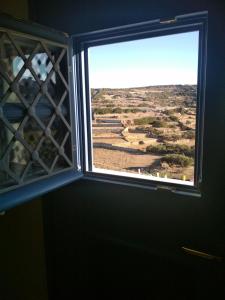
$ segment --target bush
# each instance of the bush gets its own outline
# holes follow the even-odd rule
[[[167,141],[172,141],[174,142],[180,139],[181,136],[180,135],[175,133],[170,134],[166,133],[168,134],[161,133],[159,136],[158,141],[162,142]]]
[[[129,129],[129,132],[133,133],[132,132],[144,133],[148,133],[149,131],[149,127],[141,126],[137,126],[135,129],[131,128],[133,129]]]
[[[144,112],[144,111],[137,108],[127,108],[129,109],[124,109],[124,111],[122,112],[127,113],[131,113]]]
[[[187,139],[194,139],[195,137],[195,131],[193,130],[188,130],[190,131],[186,131],[182,133],[182,138]]]
[[[182,107],[177,107],[177,108],[166,110],[163,111],[163,113],[170,116],[174,114],[175,113],[179,113],[184,114],[185,113],[185,109]]]
[[[184,124],[180,121],[178,122],[178,126],[179,126],[181,130],[192,130],[192,128]]]
[[[171,128],[176,128],[178,126],[175,124],[168,124],[168,126],[166,127]]]
[[[163,133],[161,131],[155,128],[152,127],[148,128],[147,138],[148,137],[153,138],[157,138]]]
[[[167,152],[167,148],[165,144],[158,144],[156,145],[151,145],[146,148],[146,151],[154,154],[166,154]]]
[[[164,110],[163,113],[170,116],[173,115],[174,111],[175,110],[171,109],[169,110]]]
[[[161,163],[166,163],[170,165],[177,165],[183,167],[187,167],[193,165],[194,161],[193,158],[191,158],[181,154],[168,154],[161,158]]]
[[[112,113],[112,108],[94,108],[94,113],[97,114],[101,114],[99,115],[105,114]]]
[[[183,107],[179,107],[175,109],[175,112],[183,114],[185,113],[185,109]]]
[[[194,153],[195,151],[194,146],[189,147],[189,146],[182,144],[169,144],[163,143],[165,144],[151,145],[146,148],[146,151],[151,153],[158,154],[180,154],[185,155],[190,157],[194,157]]]
[[[170,115],[170,117],[169,117],[171,121],[178,122],[179,120],[179,118],[178,117],[174,115]]]
[[[164,121],[160,120],[156,120],[152,122],[152,126],[158,128],[163,127],[167,127],[167,123]]]
[[[119,107],[117,107],[113,109],[112,112],[115,113],[119,113],[119,114],[123,113],[123,110]]]
[[[154,117],[142,117],[144,118],[134,119],[134,125],[143,125],[152,124],[155,120],[156,122],[156,118]]]
[[[115,113],[120,114],[125,113],[129,113],[144,112],[141,110],[136,108],[130,109],[123,109],[119,107],[113,108],[112,109],[111,104],[107,105],[107,107],[98,108],[94,108],[94,113],[97,114],[102,114],[100,115],[106,114],[110,114]]]

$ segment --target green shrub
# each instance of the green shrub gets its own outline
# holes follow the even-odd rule
[[[96,114],[100,114],[100,115],[112,113],[112,108],[94,108],[94,113]]]
[[[170,116],[174,114],[175,113],[179,113],[184,114],[185,113],[185,109],[182,107],[177,107],[177,108],[166,110],[163,111],[163,113]]]
[[[178,122],[179,120],[179,118],[178,117],[174,115],[170,115],[170,117],[169,117],[171,121]]]
[[[185,113],[185,109],[183,107],[179,107],[175,109],[175,112],[183,114]]]
[[[127,113],[131,113],[144,112],[144,111],[137,108],[130,108],[128,109],[124,109],[124,111],[122,112]]]
[[[159,136],[158,141],[163,142],[168,141],[172,141],[174,142],[180,139],[181,136],[178,134],[174,133],[168,134],[170,133],[163,134],[165,133],[161,133]]]
[[[147,138],[148,137],[153,138],[157,138],[163,133],[161,131],[155,128],[152,127],[148,128]]]
[[[188,130],[190,131],[186,131],[182,133],[182,138],[187,139],[194,139],[195,137],[195,131],[193,130]]]
[[[119,107],[113,108],[112,109],[111,104],[108,104],[107,107],[95,108],[94,109],[94,113],[97,114],[102,114],[100,115],[106,114],[110,114],[115,113],[119,114],[126,113],[133,113],[142,112],[144,111],[136,108],[131,108],[123,109]]]
[[[146,151],[154,154],[166,154],[167,152],[167,148],[165,144],[158,144],[156,145],[149,145],[146,149]]]
[[[173,115],[174,111],[175,110],[172,109],[168,110],[164,110],[163,113],[170,116],[171,115]]]
[[[119,113],[119,114],[123,113],[123,109],[119,108],[121,107],[117,107],[113,109],[112,112],[115,113]]]
[[[151,153],[158,154],[180,154],[185,155],[190,157],[194,157],[194,153],[195,151],[194,146],[189,147],[188,145],[180,144],[171,144],[163,143],[165,144],[151,145],[146,148],[146,151]]]
[[[161,158],[161,163],[163,163],[165,162],[170,165],[175,165],[183,167],[187,167],[193,165],[194,161],[193,158],[185,156],[186,155],[178,154],[168,154]]]
[[[178,126],[175,124],[168,124],[167,127],[170,128],[176,128]]]
[[[148,133],[149,131],[149,127],[139,126],[135,128],[135,132],[142,133]],[[131,131],[129,132],[132,132],[132,128]]]
[[[181,130],[192,130],[192,128],[184,124],[180,121],[179,120],[178,124]]]
[[[163,127],[167,127],[167,123],[165,121],[161,120],[156,120],[152,122],[152,126],[158,128]]]
[[[180,135],[175,133],[170,133],[172,134],[166,133],[165,133],[153,127],[149,127],[151,128],[148,128],[148,132],[147,137],[153,138],[157,138],[158,143],[159,142],[170,141],[178,141],[176,140],[180,139]]]
[[[154,117],[142,117],[144,118],[134,119],[134,125],[143,125],[152,124],[155,120],[156,122],[156,118]]]

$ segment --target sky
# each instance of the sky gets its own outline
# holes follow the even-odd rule
[[[124,88],[150,86],[159,85],[182,84],[197,84],[198,47],[198,42],[199,34],[197,30],[192,32],[175,34],[126,42],[97,46],[89,48],[89,79],[91,88]]]

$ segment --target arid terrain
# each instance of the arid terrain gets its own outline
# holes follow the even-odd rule
[[[160,177],[165,177],[189,181],[193,181],[194,177],[195,128],[196,122],[196,85],[168,85],[166,86],[155,86],[135,88],[113,89],[92,89],[92,107],[93,115],[92,126],[94,157],[94,167],[119,171],[132,172]]]

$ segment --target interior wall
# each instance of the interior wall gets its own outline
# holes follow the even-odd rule
[[[149,288],[146,297],[150,297],[152,289],[164,298],[152,298],[156,299],[167,299],[177,294],[180,299],[203,299],[211,295],[211,299],[219,299],[215,293],[224,293],[223,280],[223,263],[209,261],[196,257],[190,257],[183,252],[181,248],[183,246],[224,257],[225,234],[224,169],[225,137],[224,133],[225,125],[224,79],[225,69],[221,67],[224,60],[225,46],[224,34],[225,26],[225,10],[223,1],[211,1],[197,0],[192,2],[184,0],[180,1],[118,0],[111,1],[93,0],[74,1],[66,0],[60,2],[39,0],[34,2],[35,12],[34,19],[40,23],[71,33],[76,33],[89,31],[162,17],[167,17],[204,10],[208,10],[209,14],[206,99],[203,168],[202,196],[198,198],[174,194],[168,191],[153,191],[123,186],[82,180],[48,195],[44,198],[45,224],[45,232],[47,248],[48,278],[50,286],[51,299],[59,299],[67,294],[75,294],[77,289],[82,285],[89,288],[106,286],[115,287],[122,286],[133,287],[139,283]],[[156,288],[160,282],[161,290]]]
[[[4,215],[0,215],[0,255],[1,259],[0,268],[0,300],[47,300],[47,287],[45,261],[43,226],[42,203],[40,198],[36,200],[7,211]],[[0,11],[16,18],[28,20],[28,11],[29,9],[27,0],[8,0],[0,2]]]
[[[14,0],[9,0],[5,1],[1,1],[0,6],[0,11],[4,13],[12,16],[16,18],[23,19],[28,19],[28,13],[29,9],[28,4],[28,0],[18,0],[20,1]]]
[[[5,300],[12,300],[16,299],[21,300],[47,300],[47,288],[45,262],[45,258],[43,238],[42,209],[41,200],[36,200],[34,201],[10,210],[4,215],[0,216],[0,235],[1,239],[0,246],[1,263],[0,274],[0,299]]]

